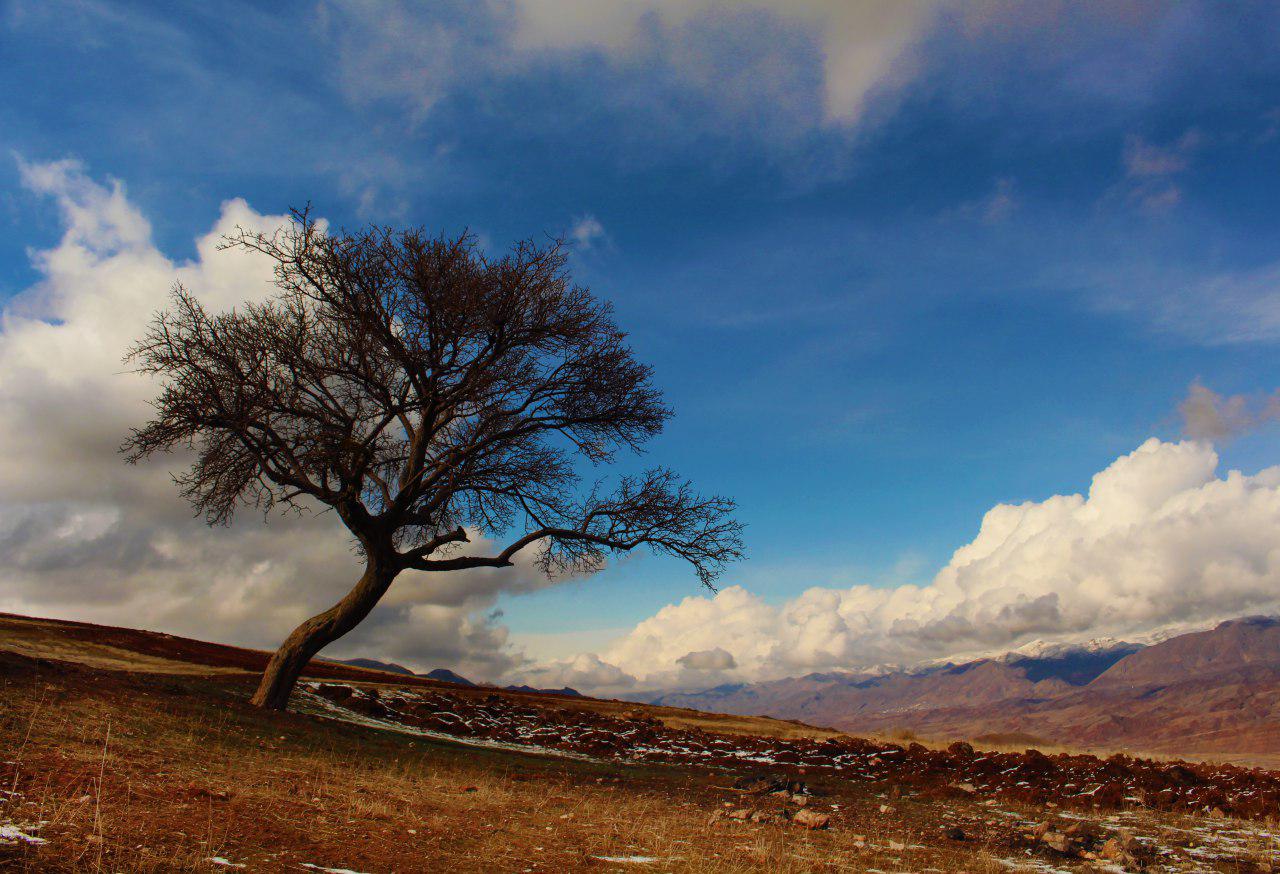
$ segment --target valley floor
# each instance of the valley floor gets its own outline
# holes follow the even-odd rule
[[[342,709],[308,706],[305,713],[265,714],[246,705],[253,675],[227,668],[168,670],[153,652],[143,670],[127,669],[127,651],[118,644],[79,660],[65,637],[57,658],[31,654],[31,639],[10,648],[0,632],[0,868],[36,871],[352,871],[356,872],[761,871],[982,872],[1091,870],[1272,871],[1280,862],[1275,809],[1246,818],[1156,810],[1133,802],[1095,808],[1079,801],[1027,803],[968,785],[948,794],[922,791],[908,779],[847,775],[739,755],[736,764],[622,760],[582,729],[575,757],[536,755],[507,748],[506,742],[462,746],[418,725],[383,727],[406,700],[452,694],[438,685],[405,695],[404,682],[358,683],[328,681],[307,694]],[[476,712],[498,709],[515,714],[542,706],[566,719],[592,704],[498,698],[471,700]],[[832,733],[776,723],[767,743],[819,744]],[[667,739],[703,729],[673,716],[671,724],[619,713]],[[766,741],[725,724],[714,738],[736,749],[758,750]],[[799,809],[831,818],[826,828],[804,829]]]

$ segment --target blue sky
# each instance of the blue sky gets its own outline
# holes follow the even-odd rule
[[[1178,405],[1195,379],[1223,394],[1261,395],[1275,390],[1280,294],[1280,11],[1272,4],[1114,4],[1106,11],[1068,4],[927,5],[878,42],[856,42],[872,24],[832,3],[691,4],[637,2],[623,24],[575,20],[579,4],[537,3],[536,33],[524,3],[432,3],[417,11],[338,3],[291,3],[269,12],[235,4],[2,3],[0,18],[0,294],[11,297],[39,279],[28,252],[54,245],[63,231],[56,211],[19,184],[18,162],[79,158],[94,179],[119,178],[170,258],[187,259],[227,198],[242,197],[263,214],[308,202],[335,223],[382,222],[474,231],[493,249],[523,236],[568,233],[590,216],[599,228],[574,254],[578,277],[609,300],[679,414],[649,456],[740,502],[751,558],[724,578],[776,603],[815,585],[926,583],[994,505],[1086,490],[1091,476],[1150,437],[1179,436]],[[498,601],[515,636],[625,628],[697,590],[695,578],[677,563],[637,557],[588,580]],[[1275,430],[1266,427],[1218,448],[1226,465],[1252,471],[1280,460]],[[838,59],[877,58],[849,85]]]

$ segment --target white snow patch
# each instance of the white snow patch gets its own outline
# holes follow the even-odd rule
[[[0,825],[0,844],[16,844],[21,842],[36,845],[40,845],[48,843],[45,839],[29,834],[25,830],[37,830],[39,826],[28,824],[18,824],[7,822]]]
[[[598,758],[578,753],[547,748],[542,746],[519,744],[483,738],[472,738],[440,732],[367,716],[340,706],[307,689],[303,689],[303,704],[317,705],[326,712],[318,712],[314,707],[309,711],[314,715],[359,725],[471,746],[489,748],[547,756],[595,762],[603,761]]]

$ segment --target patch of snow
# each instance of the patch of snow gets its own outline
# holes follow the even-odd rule
[[[325,874],[363,874],[363,872],[354,871],[353,869],[343,868],[335,868],[325,867],[309,863],[300,863],[301,867],[322,872]]]
[[[483,738],[466,737],[440,732],[367,716],[342,707],[322,697],[303,689],[304,703],[319,705],[326,712],[321,713],[311,709],[313,715],[359,725],[471,746],[596,762],[601,759],[573,752],[551,749],[541,746],[512,743]]]
[[[243,863],[234,863],[224,857],[218,856],[207,858],[208,862],[216,866],[236,868],[244,868],[247,866]]]
[[[0,824],[0,844],[9,844],[26,843],[34,845],[40,845],[48,843],[45,839],[29,834],[25,830],[37,830],[39,826],[28,824],[17,824],[10,822]]]

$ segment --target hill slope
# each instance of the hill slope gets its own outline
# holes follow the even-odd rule
[[[651,870],[701,872],[880,870],[997,872],[1015,870],[1092,871],[1104,860],[1110,870],[1231,871],[1268,870],[1280,774],[1225,766],[1034,752],[977,753],[965,743],[942,749],[869,741],[795,724],[587,699],[480,689],[332,663],[315,663],[287,714],[264,712],[247,704],[266,653],[130,630],[0,616],[0,868],[35,871],[383,871],[442,870],[466,872]]]

